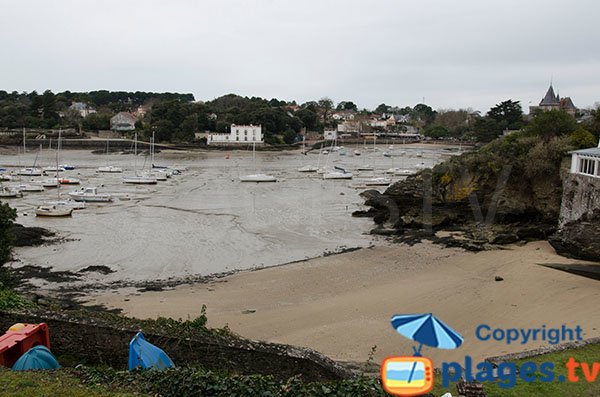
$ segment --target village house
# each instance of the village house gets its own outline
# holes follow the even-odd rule
[[[136,117],[130,113],[126,112],[120,112],[114,116],[110,119],[111,129],[112,131],[124,133],[125,132],[129,132],[135,130],[135,124],[137,121]]]
[[[598,147],[579,150],[571,152],[572,156],[571,163],[571,168],[570,173],[575,174],[584,175],[589,177],[600,178],[600,142]]]
[[[139,105],[136,110],[132,113],[136,118],[141,119],[148,113],[151,108],[151,106],[149,105]]]
[[[338,130],[334,129],[325,129],[323,135],[325,140],[329,140],[332,141],[337,139],[338,137]]]
[[[560,98],[559,93],[555,94],[552,84],[548,88],[546,95],[543,97],[538,106],[529,106],[529,114],[533,114],[539,111],[559,110],[563,110],[570,114],[574,116],[578,110],[574,104],[570,97]]]
[[[265,141],[262,132],[262,126],[251,125],[239,125],[231,124],[229,133],[212,133],[207,136],[207,145],[232,144],[240,144],[257,143],[261,144]]]
[[[352,134],[358,136],[362,130],[362,123],[358,121],[343,121],[343,122],[337,125],[337,132],[341,134]]]
[[[342,120],[345,121],[354,120],[355,116],[355,112],[350,110],[347,110],[343,111],[337,111],[333,113],[331,117],[335,120],[338,121]]]
[[[96,113],[98,112],[87,104],[82,102],[73,102],[69,108],[71,110],[73,110],[79,113],[81,117],[85,118],[86,117],[90,115],[91,114]]]

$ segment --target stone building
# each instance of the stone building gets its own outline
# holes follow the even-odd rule
[[[555,94],[552,84],[548,88],[546,95],[543,97],[538,106],[529,106],[529,114],[533,114],[539,111],[559,110],[563,110],[570,114],[574,116],[578,110],[570,97],[559,98],[561,96],[557,93]]]
[[[111,125],[111,130],[117,132],[129,132],[135,130],[135,124],[137,121],[136,117],[130,113],[126,112],[120,112],[112,117],[110,121]]]

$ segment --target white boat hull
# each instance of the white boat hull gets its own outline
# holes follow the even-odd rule
[[[323,174],[323,179],[328,180],[336,180],[351,179],[353,178],[353,174],[348,172],[331,172]]]
[[[298,172],[317,172],[318,170],[318,168],[313,166],[308,165],[300,168],[298,168]]]
[[[22,192],[40,192],[44,191],[44,187],[41,185],[27,185],[23,184],[25,185],[19,185],[15,187],[18,190]]]
[[[99,173],[121,173],[123,172],[122,168],[118,167],[108,166],[104,167],[101,167],[97,168],[96,172]]]
[[[157,184],[157,178],[153,177],[141,176],[134,176],[130,177],[126,177],[122,179],[124,183],[133,184]]]
[[[2,187],[0,190],[0,198],[13,198],[22,197],[23,195],[21,191],[17,189],[6,187]]]
[[[386,186],[390,185],[391,181],[389,178],[374,178],[366,180],[365,179],[364,184],[367,186]]]
[[[69,192],[69,197],[75,201],[84,202],[108,202],[112,201],[112,195],[105,193],[97,193],[96,188],[90,187],[75,191]]]
[[[263,182],[276,182],[277,180],[274,176],[263,174],[255,174],[251,175],[241,176],[240,179],[241,182],[256,182],[258,183]]]
[[[18,175],[27,176],[40,176],[42,175],[42,171],[41,169],[33,168],[25,168],[27,169],[23,169],[19,170]]]
[[[54,206],[42,206],[35,209],[36,216],[51,217],[66,217],[72,215],[73,209],[71,208],[61,208]]]

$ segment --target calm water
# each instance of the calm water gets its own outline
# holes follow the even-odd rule
[[[353,181],[323,181],[320,175],[296,172],[297,168],[308,163],[315,165],[319,162],[318,152],[305,156],[296,152],[256,153],[256,170],[278,176],[279,182],[269,184],[239,183],[238,176],[254,172],[251,151],[186,153],[158,153],[155,164],[186,166],[187,171],[155,186],[132,186],[121,183],[124,174],[102,175],[94,173],[97,166],[112,164],[133,171],[134,164],[139,168],[150,163],[141,155],[96,155],[80,150],[61,151],[61,162],[75,165],[78,169],[64,173],[82,180],[82,186],[101,186],[101,191],[115,194],[123,199],[107,204],[90,204],[88,209],[74,212],[72,218],[48,219],[35,217],[34,207],[49,198],[57,198],[56,189],[47,189],[42,193],[27,193],[23,199],[11,199],[10,204],[18,209],[18,222],[28,226],[42,226],[56,231],[68,241],[57,245],[17,249],[17,256],[23,264],[50,266],[56,270],[78,271],[92,265],[106,265],[116,272],[105,276],[89,272],[89,281],[150,280],[221,272],[229,270],[273,265],[320,255],[324,252],[342,248],[370,245],[371,237],[366,234],[372,226],[372,220],[350,217],[353,211],[362,207],[363,202],[354,186],[363,177],[381,176],[384,170],[393,166],[413,167],[422,162],[430,166],[442,158],[441,151],[432,149],[409,149],[406,156],[392,160],[382,156],[383,147],[377,152],[362,151],[362,156],[331,154],[327,163],[351,169],[366,162],[376,167],[376,172],[356,173]],[[31,152],[24,155],[4,155],[0,157],[0,166],[32,166],[37,152]],[[53,151],[45,151],[38,157],[38,166],[48,166],[55,163]],[[61,187],[62,196],[76,187]],[[418,151],[423,157],[414,156]]]

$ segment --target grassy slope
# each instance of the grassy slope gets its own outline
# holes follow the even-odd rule
[[[0,368],[0,396],[22,397],[37,396],[61,396],[84,397],[102,397],[106,396],[115,397],[125,397],[139,395],[139,394],[116,392],[99,385],[82,385],[79,379],[71,374],[69,370],[45,371],[12,371],[4,368]]]

